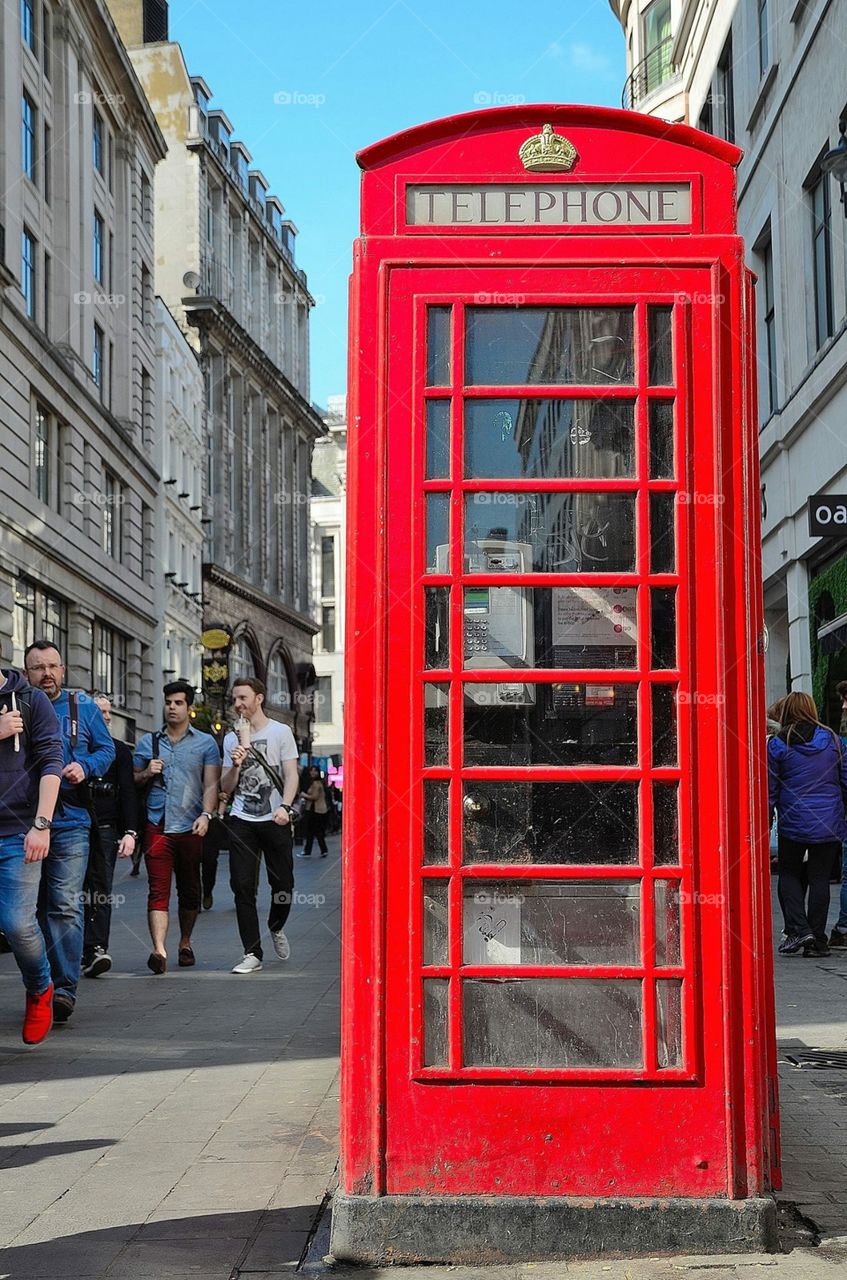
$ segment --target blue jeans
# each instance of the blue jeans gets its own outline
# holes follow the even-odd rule
[[[41,863],[26,863],[24,859],[24,835],[0,836],[0,929],[6,936],[20,970],[26,991],[34,995],[41,994],[48,988],[51,976],[45,943],[36,918],[36,908],[41,870]]]
[[[41,883],[38,898],[38,919],[47,944],[51,973],[56,993],[74,1000],[79,979],[83,944],[84,916],[84,895],[83,888],[89,857],[89,832],[87,828],[55,829],[51,834],[50,854],[42,864]]]
[[[835,927],[839,932],[847,933],[847,840],[842,845],[842,880],[840,892],[840,908],[838,920]]]

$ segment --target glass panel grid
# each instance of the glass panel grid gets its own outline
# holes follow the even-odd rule
[[[646,311],[644,304],[639,304],[636,309],[638,316],[636,328],[636,365],[638,373],[636,380],[637,412],[640,417],[637,433],[638,441],[637,473],[639,513],[639,525],[636,535],[637,551],[635,569],[639,576],[651,572],[673,572],[675,565],[669,570],[650,565],[650,525],[647,518],[647,510],[650,504],[650,494],[667,493],[675,504],[675,496],[678,486],[667,473],[667,463],[656,464],[656,448],[651,449],[651,439],[647,426],[648,401],[645,394],[648,369]],[[676,995],[670,989],[673,984],[668,979],[660,983],[645,980],[638,1001],[641,1012],[639,1023],[643,1029],[643,1042],[630,1065],[646,1070],[649,1074],[682,1066],[681,997],[681,983],[674,978]],[[635,810],[642,829],[641,848],[648,850],[652,848],[655,822],[653,811],[653,793],[655,787],[662,786],[675,792],[678,785],[665,776],[671,771],[652,758],[650,744],[653,734],[652,700],[656,686],[642,679],[639,696],[643,695],[644,704],[640,709],[639,717],[642,747],[639,763],[644,771],[644,782],[641,788],[641,801]],[[475,1056],[479,1056],[473,1043],[465,1050],[463,1046],[462,1011],[468,1000],[467,985],[454,979],[449,997],[451,1026],[450,1033],[450,1062],[453,1069],[460,1069],[463,1063],[470,1065]],[[658,923],[653,879],[646,880],[642,917],[645,973],[651,973],[653,963],[672,964],[671,958],[661,958],[664,953],[654,937],[654,925]],[[455,672],[460,669],[467,627],[466,596],[470,595],[472,602],[477,588],[469,588],[454,592],[451,602],[452,622],[450,639],[452,657],[451,667]],[[656,616],[656,606],[652,604],[650,590],[638,592],[637,621],[641,623],[640,629],[634,625],[632,629],[641,634],[637,645],[640,658],[635,674],[651,669],[656,670],[655,661],[650,662],[651,648],[648,620]],[[453,895],[452,947],[449,964],[454,971],[461,962],[462,938],[461,927],[463,898],[458,893]],[[451,731],[457,750],[453,757],[454,767],[461,758],[461,717],[454,713],[463,707],[463,695],[461,685],[454,681],[450,696],[453,708]],[[460,822],[467,818],[467,810],[463,808],[468,795],[468,783],[453,786],[451,800],[454,840],[458,844],[458,834],[462,829]],[[454,403],[453,414],[454,424],[451,452],[453,462],[452,475],[461,478],[464,462],[464,443],[459,425],[460,410]],[[455,386],[461,386],[462,329],[456,314],[453,336]],[[465,503],[454,501],[452,546],[463,545],[464,539],[458,540],[457,515],[461,520],[465,515]],[[687,513],[683,512],[677,535],[679,539],[676,555],[679,564],[685,563],[683,545],[684,535],[682,524]],[[538,863],[538,856],[515,858],[516,849],[514,843],[502,860],[512,863],[516,861]],[[538,1061],[537,1065],[566,1070],[591,1064],[574,1062],[560,1063]],[[678,374],[677,361],[682,355],[676,331],[674,337],[674,368]],[[667,813],[662,813],[664,842],[674,839],[667,829]],[[633,867],[633,873],[639,877],[652,866],[652,857],[642,867]],[[682,425],[675,421],[673,425],[673,440],[684,437]],[[658,763],[661,781],[651,784],[648,780]],[[671,892],[675,892],[679,882],[666,880],[661,883]],[[655,860],[668,866],[678,861],[678,855],[665,863],[665,854]],[[675,999],[680,1010],[675,1031],[673,1027]],[[672,670],[677,660],[674,644],[673,661],[659,670]],[[674,389],[663,382],[661,395],[667,396]],[[660,1029],[658,1023],[663,1018],[671,1027],[670,1031]],[[660,660],[667,646],[660,643],[658,656]],[[457,559],[452,564],[454,574],[460,572]],[[673,633],[676,642],[677,621],[674,616]],[[667,458],[668,444],[665,438],[662,447]],[[490,688],[497,688],[501,682],[487,682]],[[675,457],[675,442],[670,451],[671,458]],[[666,603],[668,596],[659,597],[659,603]],[[684,640],[680,633],[678,643],[681,648]],[[675,841],[679,841],[678,818]],[[505,1066],[520,1065],[510,1060]],[[532,595],[532,589],[525,588],[526,595]],[[457,849],[450,856],[451,862],[455,858]],[[674,401],[669,397],[666,402],[672,406]],[[476,602],[479,606],[481,597],[477,594]],[[537,689],[542,682],[532,682]],[[460,486],[466,490],[470,487],[465,483]],[[549,995],[552,990],[549,986],[545,989]],[[469,572],[469,565],[465,564],[465,572]],[[548,687],[555,682],[544,682]],[[458,497],[454,483],[453,492]],[[485,784],[475,783],[476,788]],[[644,482],[650,480],[649,488]],[[670,687],[675,695],[675,686]]]

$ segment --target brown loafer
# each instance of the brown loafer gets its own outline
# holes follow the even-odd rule
[[[196,961],[195,956],[191,947],[183,947],[179,949],[178,960],[179,967],[191,967],[195,965]]]
[[[167,967],[167,962],[166,958],[152,951],[148,958],[147,965],[148,969],[153,973],[157,975],[165,974]]]

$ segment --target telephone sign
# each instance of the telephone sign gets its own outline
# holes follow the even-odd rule
[[[517,106],[429,123],[362,152],[362,235],[355,247],[351,300],[348,609],[341,1180],[333,1211],[333,1255],[362,1263],[516,1261],[592,1251],[683,1252],[774,1248],[778,1165],[766,801],[763,772],[764,682],[757,642],[762,626],[752,284],[736,229],[736,147],[687,127],[601,108]]]
[[[819,495],[809,499],[809,534],[814,537],[824,537],[847,538],[847,495]]]

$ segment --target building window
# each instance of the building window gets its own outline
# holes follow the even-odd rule
[[[64,601],[25,578],[21,578],[16,582],[13,624],[13,665],[22,668],[25,648],[37,638],[43,638],[55,645],[64,658],[67,651],[67,607]]]
[[[34,490],[38,499],[60,513],[63,483],[62,466],[62,425],[52,413],[38,402],[35,409],[35,420],[33,444]]]
[[[43,291],[43,328],[45,335],[49,337],[50,333],[50,325],[51,303],[50,293],[51,287],[51,257],[46,251],[43,255],[43,267],[42,271]]]
[[[111,628],[99,623],[95,629],[95,646],[92,663],[95,687],[101,692],[108,695],[118,706],[126,706],[127,644],[126,638]]]
[[[104,332],[95,322],[93,336],[92,373],[94,382],[100,391],[102,396],[104,389]]]
[[[727,38],[718,65],[718,94],[720,101],[722,127],[721,131],[724,138],[731,143],[735,143],[735,112],[733,56],[732,35]]]
[[[643,91],[646,96],[666,82],[671,76],[673,70],[670,59],[672,42],[671,35],[671,0],[655,0],[646,8],[642,17],[642,41],[644,77]]]
[[[44,142],[43,157],[43,190],[45,202],[49,204],[51,197],[51,156],[52,136],[50,127],[45,122],[43,133]]]
[[[21,0],[21,32],[24,43],[34,52],[36,39],[34,5],[32,0]]]
[[[101,175],[105,175],[104,121],[99,112],[95,109],[93,117],[92,148],[92,156],[94,167]]]
[[[35,320],[36,310],[36,241],[29,231],[24,228],[21,239],[21,289],[24,297],[26,315],[31,319]]]
[[[151,578],[153,569],[153,550],[155,534],[154,527],[154,516],[153,509],[147,504],[142,501],[141,506],[141,542],[140,575],[144,582]]]
[[[104,236],[105,230],[103,218],[95,210],[93,218],[93,274],[96,281],[102,285],[104,281]]]
[[[105,553],[116,560],[121,560],[121,510],[123,503],[122,487],[116,476],[107,469],[104,473],[102,521],[102,548]]]
[[[332,709],[332,676],[318,676],[315,683],[313,695],[314,718],[316,723],[321,724],[331,723],[333,718]]]
[[[141,423],[142,441],[146,443],[150,440],[152,432],[153,396],[153,385],[152,376],[147,369],[141,368],[141,410],[142,418]]]
[[[831,215],[829,174],[819,173],[809,189],[812,218],[812,249],[815,313],[816,349],[820,348],[833,332],[833,302],[831,248]]]
[[[37,180],[36,163],[36,139],[37,113],[35,104],[27,93],[23,92],[22,96],[21,119],[21,157],[23,173],[35,184]]]
[[[150,180],[146,174],[142,170],[140,179],[141,193],[141,213],[143,225],[149,229],[152,227],[153,216],[152,195],[152,185]]]
[[[331,535],[326,535],[321,537],[321,592],[322,598],[335,598],[335,587],[335,538]]]
[[[242,635],[233,642],[230,653],[230,675],[231,681],[237,676],[255,676],[255,670],[253,656],[246,637]]]
[[[50,80],[50,55],[51,23],[49,10],[46,2],[42,7],[42,64],[45,77]]]
[[[755,251],[761,263],[758,284],[763,340],[759,360],[764,362],[764,376],[760,378],[761,397],[760,414],[762,421],[766,421],[778,408],[777,352],[776,340],[775,295],[773,264],[773,250],[770,226],[757,245]]]
[[[141,321],[142,327],[146,329],[149,326],[151,318],[151,299],[152,295],[151,284],[151,276],[147,267],[142,264],[141,271]]]
[[[769,34],[769,5],[768,0],[757,0],[758,18],[758,56],[760,77],[764,75],[770,65]]]
[[[286,709],[290,709],[291,703],[290,691],[287,672],[281,650],[276,650],[271,657],[268,666],[268,693],[270,702],[274,705]]]
[[[698,120],[698,128],[702,131],[709,133],[713,133],[713,101],[711,93],[705,101]]]
[[[330,653],[335,651],[335,619],[336,611],[334,605],[330,606],[322,606],[321,629],[321,646],[324,653]]]

